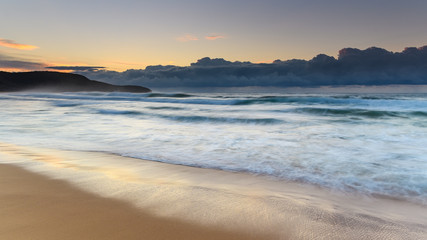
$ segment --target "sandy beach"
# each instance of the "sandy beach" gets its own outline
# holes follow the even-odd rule
[[[7,239],[268,239],[268,236],[252,236],[242,233],[228,231],[190,224],[174,219],[167,219],[153,216],[120,201],[104,198],[79,190],[62,181],[49,179],[43,176],[29,172],[11,165],[0,164],[0,216],[0,239]]]
[[[427,233],[426,206],[405,201],[333,192],[313,186],[275,180],[267,177],[174,165],[117,156],[108,153],[67,151],[19,146],[4,143],[0,145],[0,189],[0,239],[215,239],[425,239]]]

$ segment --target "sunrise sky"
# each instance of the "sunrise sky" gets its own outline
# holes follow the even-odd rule
[[[201,0],[168,1],[160,0],[153,1],[121,0],[75,0],[71,1],[59,0],[15,0],[13,1],[2,1],[0,9],[0,70],[15,71],[42,70],[49,66],[100,66],[110,70],[123,71],[127,69],[142,69],[149,65],[168,64],[186,66],[204,57],[223,58],[232,61],[271,62],[277,59],[310,59],[320,53],[336,56],[338,51],[345,47],[353,47],[362,49],[373,46],[381,47],[391,51],[399,51],[408,46],[420,47],[427,44],[427,1],[423,0],[362,0],[354,1],[332,0],[266,0],[260,1],[226,0],[207,1]]]

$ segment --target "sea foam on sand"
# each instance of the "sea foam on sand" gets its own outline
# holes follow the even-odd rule
[[[182,219],[186,221],[225,229],[243,231],[256,234],[263,233],[273,234],[277,239],[427,239],[427,207],[404,201],[339,192],[333,192],[316,187],[298,183],[279,181],[268,177],[175,165],[118,156],[110,153],[67,151],[19,146],[0,142],[0,163],[13,164],[52,178],[64,180],[82,189],[104,197],[122,200],[157,216]]]

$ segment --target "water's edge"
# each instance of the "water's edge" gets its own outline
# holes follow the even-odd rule
[[[302,182],[345,192],[356,192],[366,195],[379,195],[423,203],[427,203],[427,151],[425,147],[427,140],[425,133],[427,129],[427,95],[418,94],[242,94],[153,93],[147,94],[112,93],[16,93],[0,95],[2,110],[0,114],[0,140],[14,144],[59,149],[110,152],[118,155],[182,165],[272,176],[287,181]]]
[[[373,238],[395,238],[422,239],[427,233],[426,206],[396,200],[333,192],[310,185],[279,181],[266,177],[242,173],[235,173],[168,164],[123,157],[107,153],[95,152],[67,151],[51,149],[18,146],[12,144],[0,143],[0,159],[2,163],[12,164],[52,178],[64,180],[84,190],[106,197],[125,201],[159,216],[177,218],[218,227],[277,233],[282,236],[289,236],[290,231],[295,238],[305,239],[315,233],[321,236],[346,236],[350,239],[359,239],[361,235]]]

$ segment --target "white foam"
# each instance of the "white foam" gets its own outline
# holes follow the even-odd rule
[[[7,95],[2,100],[2,110],[0,114],[0,140],[17,144],[75,150],[104,151],[132,157],[185,165],[271,175],[286,180],[300,181],[343,191],[355,191],[366,194],[379,194],[423,203],[427,203],[427,192],[425,184],[427,180],[427,136],[425,132],[427,125],[427,118],[406,116],[390,117],[386,114],[380,118],[349,115],[308,114],[294,110],[304,108],[337,109],[359,109],[373,111],[425,111],[427,104],[426,97],[382,95],[371,98],[360,95],[351,96],[304,95],[252,96],[226,94],[183,98],[163,97],[149,98],[143,94],[70,93],[64,94],[43,94],[28,93]],[[266,102],[247,105],[229,105],[241,100],[262,101],[271,99],[284,100],[280,102]],[[224,105],[187,104],[181,101],[197,103],[203,101],[223,101]],[[280,121],[257,124],[258,119],[272,119]],[[153,100],[166,102],[149,102]]]
[[[355,238],[361,234],[370,238],[390,236],[417,238],[425,234],[427,223],[425,218],[426,208],[405,203],[379,199],[364,199],[359,196],[347,196],[335,194],[312,187],[273,180],[268,178],[239,173],[233,173],[165,164],[95,152],[76,152],[24,147],[2,143],[0,147],[0,162],[14,164],[51,177],[67,181],[81,188],[108,198],[114,198],[126,201],[153,214],[171,218],[178,218],[197,223],[220,227],[227,229],[242,229],[249,233],[270,232],[277,234],[277,239],[297,238],[302,239],[310,238],[310,234],[315,233],[325,237],[351,236]]]

